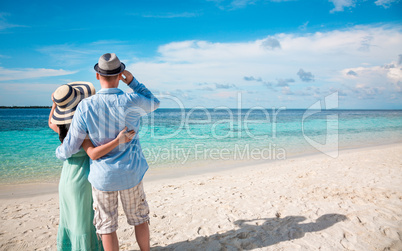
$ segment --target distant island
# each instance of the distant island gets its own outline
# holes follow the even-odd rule
[[[43,108],[51,108],[51,106],[0,106],[0,109],[32,109],[36,108],[34,109]]]

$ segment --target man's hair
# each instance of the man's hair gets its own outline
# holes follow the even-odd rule
[[[120,75],[106,76],[100,75],[100,77],[104,79],[108,82],[110,82],[115,81],[118,77]]]

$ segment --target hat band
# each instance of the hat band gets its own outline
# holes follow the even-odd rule
[[[82,94],[86,94],[84,93],[84,89],[81,87],[84,86],[86,88],[87,92],[86,96],[87,95],[88,96],[94,95],[93,94],[89,85],[87,84],[70,84],[70,86],[74,87],[79,90]]]
[[[75,106],[68,110],[61,110],[56,106],[54,114],[61,115],[67,115],[71,113],[71,112],[75,112],[75,111],[77,108],[77,106]]]
[[[98,72],[101,74],[109,74],[107,75],[114,74],[119,74],[121,70],[121,65],[119,68],[112,70],[104,70],[98,67]]]
[[[65,121],[69,120],[73,118],[73,115],[72,115],[68,117],[57,117],[54,115],[53,114],[52,119],[54,119],[56,121]]]

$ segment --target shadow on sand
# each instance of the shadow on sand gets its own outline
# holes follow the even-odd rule
[[[204,236],[191,240],[171,244],[164,247],[159,246],[151,248],[153,250],[248,250],[265,247],[276,244],[283,241],[287,241],[304,237],[305,233],[321,231],[332,226],[338,222],[346,220],[346,216],[338,214],[327,214],[318,218],[315,222],[307,223],[300,223],[307,219],[302,216],[289,216],[282,218],[266,218],[251,220],[240,220],[233,222],[240,228],[236,230],[231,230],[226,232],[204,237]],[[264,221],[262,224],[258,225],[260,221]]]

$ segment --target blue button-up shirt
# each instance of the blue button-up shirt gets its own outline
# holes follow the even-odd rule
[[[139,84],[135,77],[129,86],[133,91],[133,93],[125,93],[118,88],[102,89],[95,95],[81,101],[77,107],[71,125],[62,145],[56,149],[56,155],[60,160],[65,160],[79,151],[84,139],[88,135],[94,146],[100,146],[116,138],[119,132],[127,125],[129,131],[133,130],[137,133],[133,140],[125,144],[121,144],[110,152],[99,159],[91,161],[90,170],[88,181],[97,189],[103,191],[116,191],[128,189],[135,186],[142,180],[144,175],[148,168],[148,165],[142,151],[138,136],[141,116],[151,112],[159,107],[159,101],[143,84]]]

